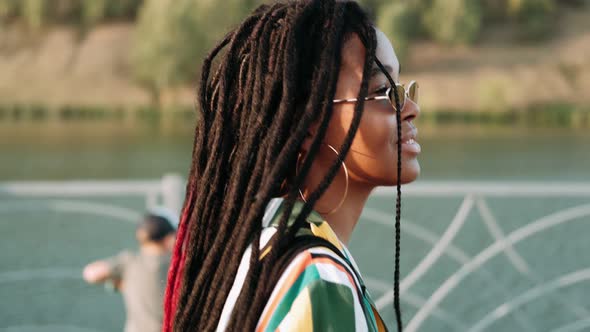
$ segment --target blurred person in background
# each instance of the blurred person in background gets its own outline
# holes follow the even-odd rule
[[[125,250],[112,257],[92,262],[83,269],[83,277],[88,283],[95,284],[104,283],[108,286],[111,285],[123,295],[127,314],[125,328],[126,332],[140,332],[160,331],[163,317],[163,299],[166,283],[168,268],[170,264],[171,252],[174,245],[176,231],[174,226],[176,223],[171,217],[164,214],[149,213],[139,223],[136,230],[136,238],[139,244],[140,250],[136,252]]]

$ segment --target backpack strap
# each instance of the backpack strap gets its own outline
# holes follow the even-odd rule
[[[268,285],[274,287],[278,282],[278,281],[289,265],[297,255],[308,249],[320,247],[324,247],[337,254],[346,262],[345,258],[338,248],[328,241],[322,238],[312,235],[300,235],[295,237],[293,243],[287,248],[285,252],[281,253],[271,272],[271,279]],[[264,261],[265,256],[260,259]]]
[[[294,239],[294,243],[287,248],[279,257],[271,272],[271,278],[265,287],[265,291],[271,294],[275,286],[289,265],[297,255],[306,250],[313,248],[323,247],[328,249],[338,255],[343,261],[348,268],[350,274],[361,280],[342,252],[338,248],[328,241],[320,237],[312,235],[299,235]],[[378,331],[388,331],[386,326],[379,315],[377,311],[372,305],[368,308],[361,304],[365,315],[367,318],[370,313],[366,310],[371,310],[377,324]],[[361,288],[357,287],[357,297],[363,301],[365,291],[364,286],[361,282]],[[265,256],[260,259],[264,260]]]
[[[284,252],[280,253],[276,263],[273,266],[270,280],[265,286],[265,292],[270,295],[281,277],[287,268],[296,256],[307,249],[322,247],[326,248],[339,256],[348,268],[349,273],[355,277],[361,285],[357,287],[359,300],[365,298],[366,289],[361,277],[355,269],[353,265],[341,250],[329,241],[321,237],[311,234],[311,231],[297,234],[291,244]],[[276,222],[276,218],[284,200],[281,198],[276,198],[268,205],[263,218],[263,226],[269,226]],[[366,308],[364,304],[362,306],[366,318],[371,314],[375,319],[378,331],[388,331],[387,327],[376,309],[370,300],[370,308]],[[261,249],[261,253],[259,259],[263,261],[272,248],[268,244]],[[293,209],[296,211],[297,207]]]

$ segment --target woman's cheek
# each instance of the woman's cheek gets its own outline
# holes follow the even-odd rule
[[[395,123],[390,121],[390,119],[386,118],[382,118],[375,121],[369,131],[372,136],[372,142],[375,147],[379,147],[381,153],[388,152],[393,146],[395,149],[395,143],[396,139],[395,132]]]

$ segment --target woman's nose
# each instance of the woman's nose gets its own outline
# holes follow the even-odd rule
[[[402,109],[401,116],[402,121],[411,121],[418,117],[420,113],[420,108],[418,104],[411,100],[411,99],[407,98]]]

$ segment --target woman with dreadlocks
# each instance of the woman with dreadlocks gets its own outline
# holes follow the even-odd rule
[[[376,29],[358,5],[352,1],[306,0],[261,6],[218,44],[204,61],[199,92],[199,118],[196,129],[192,163],[176,248],[169,273],[165,309],[164,331],[275,331],[385,331],[386,327],[365,288],[361,274],[346,246],[370,193],[375,187],[397,185],[394,288],[397,329],[402,330],[399,296],[400,185],[414,180],[420,171],[417,159],[421,147],[414,141],[417,132],[411,121],[419,115],[416,99],[417,86],[413,83],[407,89],[397,83],[400,67],[391,44],[382,32]]]

